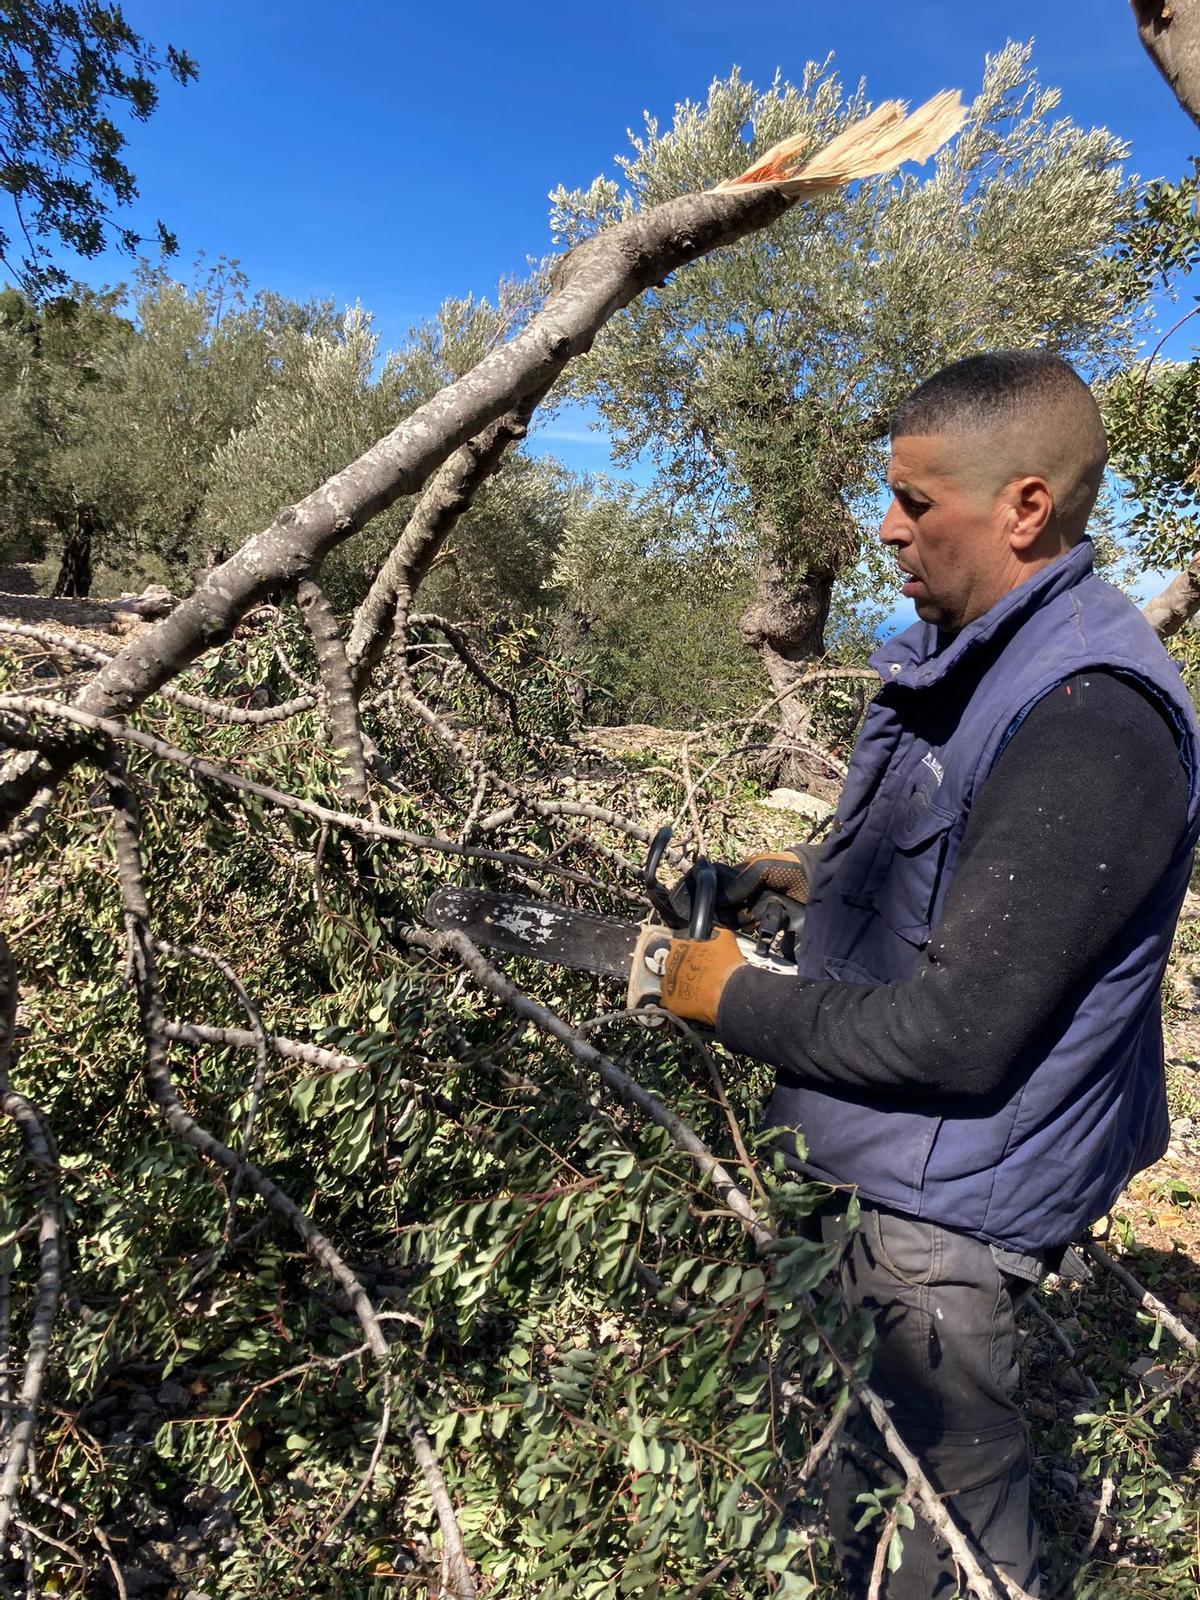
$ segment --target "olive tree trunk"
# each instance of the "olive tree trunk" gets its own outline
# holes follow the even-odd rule
[[[775,554],[764,550],[757,560],[755,595],[738,622],[742,641],[756,653],[773,696],[785,696],[778,705],[779,731],[775,748],[766,763],[774,780],[802,789],[819,780],[822,775],[810,756],[792,746],[808,734],[808,703],[800,696],[788,694],[808,667],[823,654],[835,572],[813,568],[798,576]]]
[[[96,524],[94,514],[88,506],[76,505],[72,519],[62,528],[63,544],[60,565],[53,593],[56,598],[85,598],[89,596],[93,578],[92,553]]]

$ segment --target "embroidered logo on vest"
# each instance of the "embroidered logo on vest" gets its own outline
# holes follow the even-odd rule
[[[944,768],[932,752],[927,752],[922,759],[922,764],[927,766],[934,775],[939,787],[943,780]]]

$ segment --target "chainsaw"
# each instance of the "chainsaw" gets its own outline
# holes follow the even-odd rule
[[[439,887],[425,904],[425,922],[436,930],[458,930],[477,943],[505,953],[623,981],[631,1010],[658,1004],[666,959],[673,936],[706,941],[718,925],[734,929],[744,958],[752,965],[795,977],[795,945],[803,923],[805,905],[787,895],[767,890],[742,905],[723,897],[721,877],[713,864],[701,857],[681,885],[669,891],[657,876],[673,830],[662,827],[650,844],[643,872],[643,886],[652,911],[641,923],[529,897],[453,886]]]

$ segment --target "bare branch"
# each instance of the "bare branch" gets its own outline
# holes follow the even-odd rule
[[[313,644],[322,686],[322,708],[330,741],[341,759],[343,774],[340,791],[343,798],[361,801],[366,797],[366,776],[362,736],[354,683],[337,619],[323,590],[314,578],[304,578],[297,587],[298,604]]]
[[[49,815],[54,793],[53,788],[45,787],[35,794],[22,822],[0,835],[0,859],[15,856],[38,842],[44,830]]]
[[[549,385],[528,395],[513,411],[497,419],[448,458],[426,488],[402,534],[357,610],[351,629],[348,654],[360,694],[365,687],[393,636],[401,646],[413,597],[457,523],[469,509],[479,488],[498,470],[510,445],[525,437],[530,417]]]
[[[388,1343],[373,1304],[360,1280],[309,1216],[254,1164],[240,1157],[194,1120],[181,1104],[170,1075],[165,1046],[166,1022],[157,975],[154,938],[140,852],[135,799],[122,773],[114,768],[109,780],[118,874],[132,951],[147,1078],[151,1096],[173,1134],[229,1173],[243,1175],[246,1184],[295,1229],[309,1251],[342,1288],[362,1328],[368,1347],[379,1365],[384,1401],[378,1435],[385,1437],[391,1412],[391,1377],[387,1361]],[[432,1498],[438,1506],[444,1549],[454,1553],[452,1563],[457,1595],[471,1600],[475,1593],[452,1504],[437,1460],[414,1414],[407,1421],[410,1440]],[[378,1441],[370,1463],[372,1474],[382,1451]],[[365,1493],[368,1479],[360,1484],[351,1506]]]
[[[527,869],[587,885],[593,882],[586,875],[530,855],[459,844],[452,840],[391,827],[367,818],[334,810],[243,777],[137,729],[40,696],[0,695],[0,711],[47,716],[125,744],[132,744],[187,771],[191,776],[255,797],[284,810],[339,829],[439,853]],[[26,728],[6,718],[0,728],[8,742],[18,747],[37,748],[40,742]]]
[[[570,252],[554,271],[552,291],[540,312],[507,344],[490,352],[470,372],[427,402],[353,462],[280,515],[225,562],[207,572],[193,594],[147,634],[122,649],[90,682],[79,698],[79,708],[106,718],[128,712],[168,681],[204,650],[228,638],[245,611],[277,589],[290,589],[317,570],[326,554],[403,495],[416,493],[440,465],[499,418],[547,391],[572,357],[590,348],[600,327],[637,296],[681,267],[772,223],[806,194],[825,192],[849,180],[851,169],[841,163],[841,153],[856,142],[854,128],[835,139],[837,160],[823,168],[819,154],[802,174],[784,168],[768,181],[681,196],[622,221]],[[863,159],[852,171],[891,170],[906,159],[924,159],[961,125],[962,112],[942,95],[898,127],[896,105],[876,108],[858,145]],[[66,770],[79,753],[66,748],[13,763],[0,784],[0,822],[13,820],[36,792]],[[886,121],[886,138],[876,135]]]
[[[1078,1247],[1087,1257],[1111,1272],[1143,1308],[1151,1312],[1182,1348],[1194,1354],[1200,1351],[1200,1341],[1190,1328],[1157,1297],[1089,1236],[1084,1235],[1078,1242]]]
[[[1077,1358],[1074,1346],[1067,1335],[1035,1294],[1027,1302],[1033,1313],[1072,1363],[1075,1373],[1085,1392],[1090,1398],[1098,1397],[1098,1390],[1092,1379],[1074,1365]]]

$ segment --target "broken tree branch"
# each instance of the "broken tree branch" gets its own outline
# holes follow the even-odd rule
[[[519,406],[497,419],[448,458],[425,489],[402,534],[380,570],[354,616],[347,652],[358,691],[361,695],[393,637],[403,649],[408,614],[416,592],[451,533],[472,504],[481,485],[497,472],[509,447],[525,437],[531,415],[547,391],[547,385],[525,397]]]
[[[600,329],[616,312],[674,271],[777,220],[801,198],[875,171],[889,171],[906,160],[924,160],[959,129],[965,114],[956,97],[943,94],[905,119],[894,101],[879,107],[865,120],[855,156],[856,128],[844,129],[830,148],[836,158],[823,165],[821,153],[798,169],[794,152],[779,158],[765,180],[677,197],[622,221],[569,252],[553,273],[553,287],[543,307],[509,343],[488,353],[471,371],[429,400],[352,463],[290,507],[221,564],[207,571],[194,593],[148,633],[121,650],[89,683],[79,696],[78,708],[106,718],[126,713],[175,676],[203,651],[227,639],[245,611],[274,591],[291,588],[317,570],[326,554],[403,495],[416,493],[449,456],[501,417],[548,390],[572,357],[589,349]],[[0,783],[0,824],[13,821],[35,793],[64,772],[78,753],[62,748],[50,759],[42,752],[11,764]]]
[[[243,777],[137,729],[40,696],[0,695],[0,717],[5,710],[47,716],[120,742],[133,744],[158,758],[184,768],[192,777],[224,786],[325,825],[434,852],[533,870],[587,885],[592,881],[584,874],[529,855],[460,844],[452,840],[391,827],[368,818],[334,810]],[[19,748],[39,747],[39,741],[17,722],[4,718],[0,730],[9,743]]]
[[[258,1009],[237,972],[220,954],[202,946],[182,946],[163,939],[155,939],[156,949],[160,952],[206,961],[215,967],[232,987],[251,1025],[256,1065],[238,1153],[243,1163],[247,1160],[252,1143],[254,1128],[266,1082],[271,1046]],[[225,1243],[232,1239],[236,1222],[237,1202],[243,1174],[240,1169],[231,1180],[229,1192],[229,1207],[225,1233]]]
[[[301,695],[277,705],[258,708],[240,707],[173,686],[164,686],[157,692],[161,698],[173,704],[202,713],[215,720],[235,725],[263,726],[288,720],[316,705],[318,698],[306,689]],[[37,644],[50,655],[57,650],[102,667],[112,660],[115,653],[48,628],[0,620],[0,634],[24,639]],[[287,668],[294,681],[296,675]]]
[[[408,621],[410,627],[422,626],[435,628],[443,634],[459,659],[470,673],[487,691],[506,706],[513,731],[519,739],[522,735],[517,698],[511,691],[496,681],[479,662],[468,642],[465,629],[440,615],[429,613],[418,613],[409,616]]]
[[[564,1044],[576,1060],[596,1073],[608,1088],[667,1132],[678,1149],[687,1155],[710,1184],[729,1214],[735,1217],[760,1249],[769,1249],[780,1236],[763,1220],[731,1175],[688,1124],[654,1095],[594,1047],[556,1013],[531,998],[487,962],[476,945],[459,931],[434,933],[421,929],[404,929],[405,941],[435,953],[452,952],[478,982],[549,1036]],[[904,1475],[904,1491],[938,1535],[945,1541],[977,1600],[1033,1600],[1029,1593],[998,1569],[971,1542],[897,1430],[885,1403],[869,1384],[854,1381],[855,1392]],[[828,1350],[844,1377],[853,1382],[848,1366],[832,1346]]]

